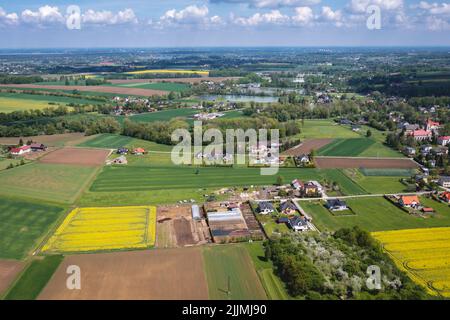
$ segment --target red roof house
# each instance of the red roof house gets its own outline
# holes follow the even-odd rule
[[[14,155],[21,155],[27,153],[31,151],[31,147],[27,145],[25,146],[24,146],[16,148],[12,148],[10,151],[11,154]]]

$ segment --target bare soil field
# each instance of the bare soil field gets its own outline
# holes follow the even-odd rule
[[[11,84],[7,85],[0,85],[0,87],[12,87],[16,88],[39,89],[64,90],[75,90],[87,92],[94,92],[111,93],[127,95],[145,96],[164,95],[168,94],[168,92],[159,90],[145,89],[123,87],[107,86],[75,86],[53,85],[47,85],[25,84]]]
[[[18,144],[18,143],[21,138],[25,142],[32,140],[33,142],[40,143],[44,144],[48,146],[60,146],[64,144],[69,145],[74,145],[90,139],[95,136],[85,136],[84,133],[64,133],[66,134],[45,135],[25,137],[9,137],[0,138],[0,144],[5,145],[14,145]]]
[[[21,262],[17,261],[5,260],[0,260],[0,295],[5,292],[5,291],[14,280],[19,272],[21,271],[24,266],[25,265]]]
[[[311,140],[307,140],[305,141],[301,144],[284,152],[284,154],[291,156],[297,156],[305,154],[309,154],[312,150],[317,150],[332,142],[334,140],[332,139],[313,139]]]
[[[59,149],[46,155],[40,159],[40,162],[50,164],[66,164],[88,166],[96,166],[104,164],[105,160],[109,156],[110,152],[109,150],[93,149],[77,148],[73,148],[67,147],[65,148]]]
[[[389,159],[361,158],[356,158],[334,157],[315,157],[315,163],[317,168],[324,169],[330,169],[334,168],[339,169],[362,168],[375,169],[394,168],[395,169],[415,169],[419,167],[417,163],[416,163],[410,159]]]
[[[238,77],[203,77],[199,78],[169,78],[165,79],[161,78],[149,79],[140,79],[108,80],[113,84],[118,84],[141,83],[149,83],[162,82],[185,83],[189,83],[194,84],[199,83],[203,81],[222,82],[228,80],[236,80],[240,78]]]
[[[204,219],[197,221],[192,219],[191,209],[191,205],[173,205],[171,206],[160,206],[157,210],[157,233],[155,246],[158,248],[170,248],[190,246],[206,244],[211,241],[209,229]]]
[[[208,289],[204,269],[203,257],[201,248],[185,248],[181,249],[160,249],[156,250],[98,254],[75,255],[67,256],[38,298],[40,300],[117,300],[121,299],[146,300],[193,300],[208,299]],[[78,265],[81,270],[81,290],[68,290],[66,286],[67,275],[66,270],[69,265]]]

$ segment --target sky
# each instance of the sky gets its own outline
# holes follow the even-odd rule
[[[0,48],[35,48],[132,47],[261,46],[450,46],[450,2],[441,1],[397,0],[189,0],[99,0],[95,1],[77,0],[0,0]],[[77,6],[74,10],[68,10],[71,6]]]

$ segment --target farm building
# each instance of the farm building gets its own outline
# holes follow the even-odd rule
[[[260,202],[258,205],[258,210],[260,214],[269,214],[274,212],[275,210],[272,204],[272,203],[264,201],[265,202]]]
[[[36,152],[37,151],[45,151],[47,148],[48,147],[43,144],[38,143],[34,143],[30,145],[32,151]]]
[[[288,215],[291,215],[296,213],[297,212],[297,208],[291,201],[287,201],[280,204],[280,209],[281,213]]]
[[[120,148],[117,150],[117,154],[124,155],[128,154],[129,150],[130,149],[124,148]]]
[[[24,146],[16,148],[12,148],[10,151],[11,155],[15,155],[16,156],[25,154],[31,152],[31,150],[32,150],[30,146],[26,145],[27,146]]]
[[[239,208],[231,208],[233,209],[219,207],[217,211],[208,211],[206,215],[207,215],[208,222],[214,242],[218,243],[239,241],[243,240],[247,240],[251,238],[251,233],[248,228],[242,212]]]
[[[141,148],[136,148],[133,150],[133,154],[136,155],[142,155],[146,153],[145,149]]]
[[[450,192],[445,192],[441,194],[440,197],[441,200],[446,202],[449,203],[450,203]]]
[[[348,206],[347,206],[346,202],[343,201],[339,199],[329,199],[331,200],[327,200],[327,202],[326,207],[331,211],[341,211],[348,210]]]
[[[399,202],[400,205],[404,207],[413,208],[420,206],[420,202],[418,196],[401,196]]]
[[[192,218],[195,220],[201,220],[202,218],[200,212],[199,206],[197,205],[192,205],[191,212],[192,210]]]

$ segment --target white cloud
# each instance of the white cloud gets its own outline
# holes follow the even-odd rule
[[[417,7],[420,9],[427,11],[429,14],[436,15],[450,15],[450,3],[440,3],[442,4],[434,3],[429,3],[425,1],[421,1]]]
[[[33,11],[28,9],[24,10],[21,14],[21,20],[26,23],[32,24],[36,24],[41,26],[49,24],[64,23],[65,20],[63,16],[59,11],[58,7],[53,7],[46,5],[47,6],[40,7],[37,11]]]
[[[263,24],[283,24],[289,22],[290,18],[286,15],[284,15],[278,10],[273,10],[267,13],[256,13],[249,17],[235,17],[237,18],[232,17],[233,23],[244,26],[255,26]]]
[[[450,30],[450,23],[447,21],[441,18],[435,17],[428,17],[426,20],[426,24],[428,29],[432,31],[441,31]]]
[[[211,3],[239,3],[246,4],[251,7],[256,8],[273,8],[271,9],[278,8],[287,7],[310,6],[320,4],[322,0],[210,0]]]
[[[158,28],[161,28],[169,26],[184,25],[198,26],[203,28],[207,28],[212,26],[219,25],[223,24],[222,18],[216,15],[209,17],[209,10],[207,6],[201,6],[191,5],[181,10],[172,9],[167,11],[159,20],[155,22],[151,20],[148,23]]]
[[[337,26],[341,26],[343,18],[342,11],[340,10],[333,11],[333,10],[331,7],[325,6],[323,8],[322,6],[321,18],[326,21],[334,22]]]
[[[89,9],[82,16],[82,21],[84,24],[99,25],[106,25],[129,24],[137,24],[138,20],[133,10],[131,9],[126,9],[115,14],[110,11],[96,11]]]
[[[4,9],[0,7],[0,26],[3,25],[17,25],[19,22],[19,18],[17,14],[15,13],[7,13]]]
[[[391,11],[402,10],[404,6],[404,1],[402,0],[351,0],[350,4],[348,6],[351,12],[356,13],[365,13],[367,9],[370,5],[374,5],[379,6],[381,10]]]
[[[292,20],[296,23],[302,25],[309,25],[314,19],[314,15],[312,9],[309,7],[298,7],[294,9],[296,13],[292,18]]]

